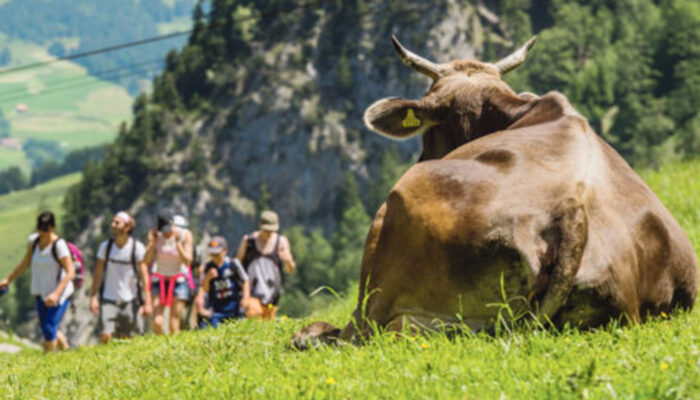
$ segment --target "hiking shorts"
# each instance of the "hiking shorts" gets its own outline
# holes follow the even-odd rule
[[[176,281],[175,286],[173,292],[173,299],[176,299],[185,301],[189,300],[190,290],[187,280],[183,280],[179,282]],[[160,290],[160,281],[154,280],[151,285],[151,292],[153,297],[161,297]],[[165,290],[168,291],[168,281],[165,284]]]
[[[36,298],[36,302],[40,325],[42,332],[45,341],[51,341],[56,340],[59,325],[70,303],[70,299],[66,299],[63,303],[57,306],[53,307],[46,306],[42,298],[37,296]]]
[[[223,313],[213,312],[211,318],[206,319],[202,317],[202,321],[199,321],[199,327],[202,328],[209,326],[211,326],[215,328],[219,326],[222,322],[233,321],[239,319],[243,317],[240,312]]]
[[[139,314],[139,305],[137,301],[119,303],[107,300],[103,300],[101,307],[100,319],[102,327],[101,334],[113,334],[117,337],[130,337],[143,333],[143,320]]]

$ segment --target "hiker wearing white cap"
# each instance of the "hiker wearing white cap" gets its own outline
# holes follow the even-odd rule
[[[150,230],[145,258],[146,264],[156,263],[156,268],[152,275],[153,276],[151,288],[153,300],[153,329],[156,334],[164,334],[164,315],[165,307],[170,307],[169,325],[170,333],[177,333],[180,329],[180,320],[185,306],[185,302],[189,297],[191,282],[188,278],[188,266],[192,263],[193,241],[191,233],[175,226],[172,213],[164,211],[157,216],[157,228]]]
[[[209,242],[208,251],[211,259],[205,266],[206,273],[201,287],[198,292],[196,303],[199,307],[199,314],[207,320],[199,327],[211,326],[216,327],[222,322],[233,320],[245,315],[244,309],[248,304],[250,296],[250,288],[247,274],[237,259],[231,260],[227,255],[227,242],[222,236],[216,236]],[[211,309],[203,307],[205,294],[208,296]]]
[[[150,315],[152,311],[150,290],[145,286],[148,281],[148,273],[147,266],[144,261],[145,249],[143,244],[131,236],[135,226],[135,221],[126,211],[119,211],[112,220],[111,227],[113,237],[101,243],[97,253],[97,261],[91,289],[90,309],[93,314],[100,315],[101,328],[100,339],[101,343],[107,344],[113,336],[121,338],[127,338],[143,332],[143,320],[140,315],[146,316]]]
[[[250,318],[269,320],[274,319],[282,289],[282,283],[283,271],[290,275],[295,269],[296,265],[292,255],[288,239],[279,233],[279,217],[274,211],[266,210],[261,213],[259,224],[259,230],[244,236],[240,244],[237,255],[238,260],[242,263],[249,277],[251,289],[251,297],[246,307],[246,315]]]

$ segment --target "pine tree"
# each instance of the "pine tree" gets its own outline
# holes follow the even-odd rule
[[[333,258],[332,270],[330,278],[331,284],[340,289],[344,289],[350,282],[355,280],[359,275],[365,240],[371,221],[365,210],[359,195],[359,190],[352,173],[347,173],[344,184],[343,200],[339,203],[343,206],[342,217],[332,238]]]

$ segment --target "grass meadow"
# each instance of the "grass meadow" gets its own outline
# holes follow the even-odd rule
[[[129,341],[118,341],[106,347],[83,347],[62,354],[46,355],[30,351],[17,355],[0,355],[0,387],[7,398],[127,398],[150,399],[171,398],[322,399],[700,399],[700,309],[659,318],[642,325],[621,328],[614,323],[603,329],[588,332],[504,330],[495,336],[479,334],[450,337],[440,333],[424,336],[382,334],[363,346],[328,347],[301,353],[289,350],[286,343],[294,332],[311,321],[323,319],[341,326],[347,322],[354,305],[355,295],[354,291],[316,315],[303,319],[280,318],[274,322],[239,321],[216,329],[183,333],[174,337],[145,336]],[[641,173],[690,235],[696,249],[700,249],[700,161],[668,166]]]

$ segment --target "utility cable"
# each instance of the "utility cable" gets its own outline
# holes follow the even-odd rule
[[[189,29],[178,31],[167,34],[157,36],[120,44],[78,53],[73,54],[49,60],[21,65],[0,70],[0,75],[3,75],[35,68],[41,67],[59,62],[78,59],[115,51],[146,44],[170,39],[190,34],[194,31],[194,27]],[[281,14],[286,14],[301,9],[314,7],[322,3],[327,2],[331,0],[318,0],[300,4],[278,10],[266,12],[259,15],[252,15],[235,19],[231,22],[238,23],[258,18],[264,18]],[[213,27],[204,27],[205,30],[210,29],[219,29],[223,27],[211,28]]]

